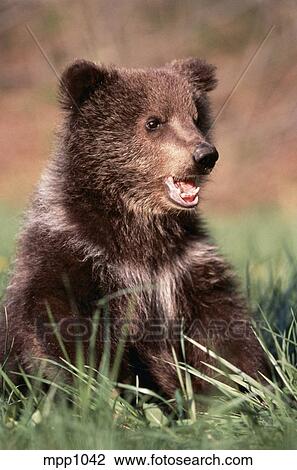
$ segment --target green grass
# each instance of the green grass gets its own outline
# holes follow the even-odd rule
[[[262,317],[263,325],[260,335],[264,337],[263,345],[273,367],[276,379],[268,388],[258,384],[221,358],[217,358],[217,374],[214,382],[217,392],[214,397],[194,399],[191,386],[191,377],[201,374],[182,363],[175,362],[181,389],[170,403],[160,397],[155,397],[151,402],[152,393],[136,385],[130,387],[130,395],[136,397],[137,407],[130,405],[128,395],[122,398],[115,394],[113,383],[108,377],[109,372],[106,368],[95,371],[78,362],[76,367],[64,361],[61,367],[70,370],[74,378],[73,385],[66,385],[62,380],[50,385],[47,394],[41,389],[42,377],[25,377],[31,392],[25,396],[9,382],[4,373],[4,389],[0,394],[0,448],[7,449],[25,448],[64,449],[113,449],[292,449],[297,447],[297,381],[296,362],[297,330],[295,317],[297,301],[297,221],[287,216],[271,212],[262,212],[212,220],[210,224],[215,238],[237,270],[242,280],[242,285],[254,309]],[[0,210],[0,257],[2,272],[2,286],[6,283],[7,260],[11,257],[14,247],[14,237],[18,224],[18,218],[9,211]],[[164,404],[175,413],[175,419],[162,412]],[[226,374],[230,378],[229,386],[222,384],[218,378]],[[246,389],[246,394],[238,390],[238,383]],[[185,336],[181,341],[193,341]]]

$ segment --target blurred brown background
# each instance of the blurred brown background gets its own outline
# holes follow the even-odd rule
[[[57,77],[26,28],[30,27],[44,52],[59,74],[66,64],[79,57],[126,66],[145,66],[162,64],[176,58],[191,56],[203,57],[218,66],[219,87],[213,92],[214,110],[218,113],[243,71],[272,26],[272,31],[241,80],[217,121],[215,139],[222,158],[205,195],[205,203],[212,213],[243,210],[258,207],[277,208],[296,212],[297,198],[297,102],[297,1],[251,0],[240,1],[232,0],[69,0],[28,1],[0,0],[0,187],[2,204],[13,207],[22,207],[38,179],[40,172],[53,148],[54,130],[61,116],[55,99]]]

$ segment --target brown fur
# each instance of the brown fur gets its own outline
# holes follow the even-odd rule
[[[176,62],[162,68],[142,70],[97,66],[85,61],[78,61],[64,72],[60,86],[60,101],[66,114],[59,136],[57,150],[37,190],[20,239],[14,272],[5,297],[6,316],[2,316],[0,347],[2,362],[11,349],[7,366],[13,371],[19,363],[28,372],[36,367],[36,357],[58,359],[63,355],[49,320],[50,310],[71,360],[75,361],[77,337],[84,345],[85,361],[89,361],[94,312],[100,311],[99,329],[96,338],[96,359],[98,365],[107,340],[113,355],[125,330],[127,334],[119,380],[134,382],[136,373],[141,383],[171,397],[178,386],[177,375],[172,364],[172,345],[181,361],[180,334],[182,329],[196,341],[211,348],[252,376],[257,377],[259,371],[266,372],[264,357],[250,326],[250,321],[232,273],[211,242],[197,211],[178,208],[169,201],[164,190],[164,177],[172,174],[182,178],[193,174],[203,182],[205,176],[195,164],[192,155],[198,144],[209,140],[210,114],[207,94],[216,84],[213,67],[197,59]],[[201,361],[214,363],[210,357],[189,343],[186,347],[186,361],[202,372],[212,373]],[[164,124],[159,132],[148,133],[144,123],[151,116],[158,116]],[[195,392],[207,390],[205,382],[197,379],[194,383]]]

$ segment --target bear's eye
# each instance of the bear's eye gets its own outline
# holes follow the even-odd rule
[[[198,125],[199,117],[198,113],[194,113],[196,114],[193,116],[193,122],[197,125]]]
[[[148,119],[145,125],[146,129],[150,131],[153,131],[159,129],[161,125],[162,124],[160,119],[156,117],[152,117]]]

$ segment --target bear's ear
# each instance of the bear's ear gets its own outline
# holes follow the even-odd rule
[[[59,96],[58,94],[59,101],[63,109],[68,110],[79,110],[81,105],[85,102],[100,85],[103,84],[109,75],[109,70],[102,66],[99,66],[92,62],[84,60],[77,60],[65,69],[61,77],[59,87]]]
[[[200,59],[194,58],[190,58],[186,59],[176,60],[171,62],[170,66],[183,75],[187,77],[190,82],[194,85],[194,87],[204,92],[208,92],[212,90],[217,86],[216,69],[214,65],[209,64],[205,61]]]

